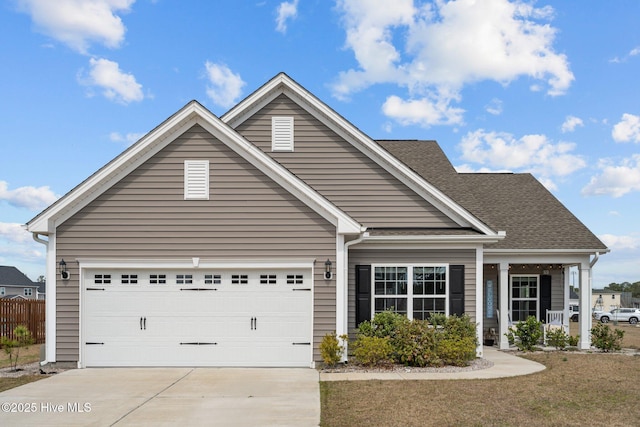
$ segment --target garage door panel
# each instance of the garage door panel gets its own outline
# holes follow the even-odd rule
[[[82,301],[83,321],[83,362],[85,366],[309,366],[312,359],[311,341],[312,319],[312,286],[310,270],[274,270],[266,273],[254,271],[239,272],[223,271],[155,271],[155,278],[162,277],[163,283],[151,283],[150,275],[141,270],[135,273],[136,283],[123,283],[133,275],[115,271],[87,272]],[[94,277],[103,282],[108,277],[110,283],[93,283]],[[177,283],[178,279],[189,279],[190,283]]]

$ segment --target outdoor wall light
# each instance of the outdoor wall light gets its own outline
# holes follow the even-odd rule
[[[328,258],[327,261],[325,263],[325,271],[324,276],[325,280],[331,280],[333,276],[332,269],[332,263]]]
[[[63,258],[59,263],[60,275],[62,280],[69,280],[70,278],[70,273],[67,269],[66,267],[66,263]]]

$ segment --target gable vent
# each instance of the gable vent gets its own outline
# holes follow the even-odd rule
[[[208,200],[209,198],[209,161],[205,160],[186,160],[184,163],[184,196],[185,200],[193,199]]]
[[[272,117],[272,151],[293,151],[294,147],[293,133],[294,125],[294,117]]]

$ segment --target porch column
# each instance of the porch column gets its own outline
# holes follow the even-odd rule
[[[590,278],[591,269],[589,263],[581,263],[579,266],[579,274],[580,290],[579,325],[580,337],[579,348],[582,350],[589,350],[591,346],[590,332],[591,324],[591,282]]]
[[[483,357],[483,334],[484,328],[483,324],[484,314],[483,306],[484,282],[483,249],[481,246],[476,249],[476,274],[475,283],[476,293],[475,297],[476,301],[476,312],[475,316],[476,326],[476,334],[478,341],[478,345],[476,349],[476,357]]]
[[[505,334],[507,333],[508,327],[509,306],[508,291],[508,282],[509,264],[505,262],[500,262],[499,267],[500,270],[499,283],[500,290],[499,295],[499,309],[500,313],[499,318],[499,349],[509,349],[509,344],[508,339]]]
[[[570,323],[569,316],[570,287],[571,283],[570,266],[565,266],[563,270],[564,274],[563,273],[564,281],[564,290],[563,319],[564,325],[569,332]]]

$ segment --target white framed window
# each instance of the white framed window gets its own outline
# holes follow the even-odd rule
[[[33,289],[31,288],[24,288],[24,296],[32,296],[33,294]]]
[[[205,274],[204,277],[204,283],[207,284],[221,284],[222,282],[222,276],[219,274]]]
[[[138,284],[138,275],[136,274],[122,274],[121,277],[121,284]]]
[[[209,200],[209,160],[184,160],[184,200]]]
[[[176,275],[176,284],[193,284],[193,276],[190,274],[180,274]]]
[[[6,288],[4,287],[0,287],[0,296],[2,296],[6,295]]]
[[[513,322],[524,321],[530,316],[534,316],[539,319],[539,275],[530,275],[525,274],[521,275],[510,275],[510,282],[511,308],[511,317]]]
[[[272,116],[272,151],[294,151],[294,118],[292,117]]]
[[[149,279],[149,283],[152,284],[167,284],[166,278],[166,274],[150,274]]]
[[[94,277],[94,283],[97,284],[111,284],[111,275],[109,274],[95,274]]]
[[[377,313],[387,310],[391,310],[406,315],[410,319],[428,319],[432,313],[449,315],[448,293],[449,267],[446,263],[441,265],[372,265],[372,312]]]

